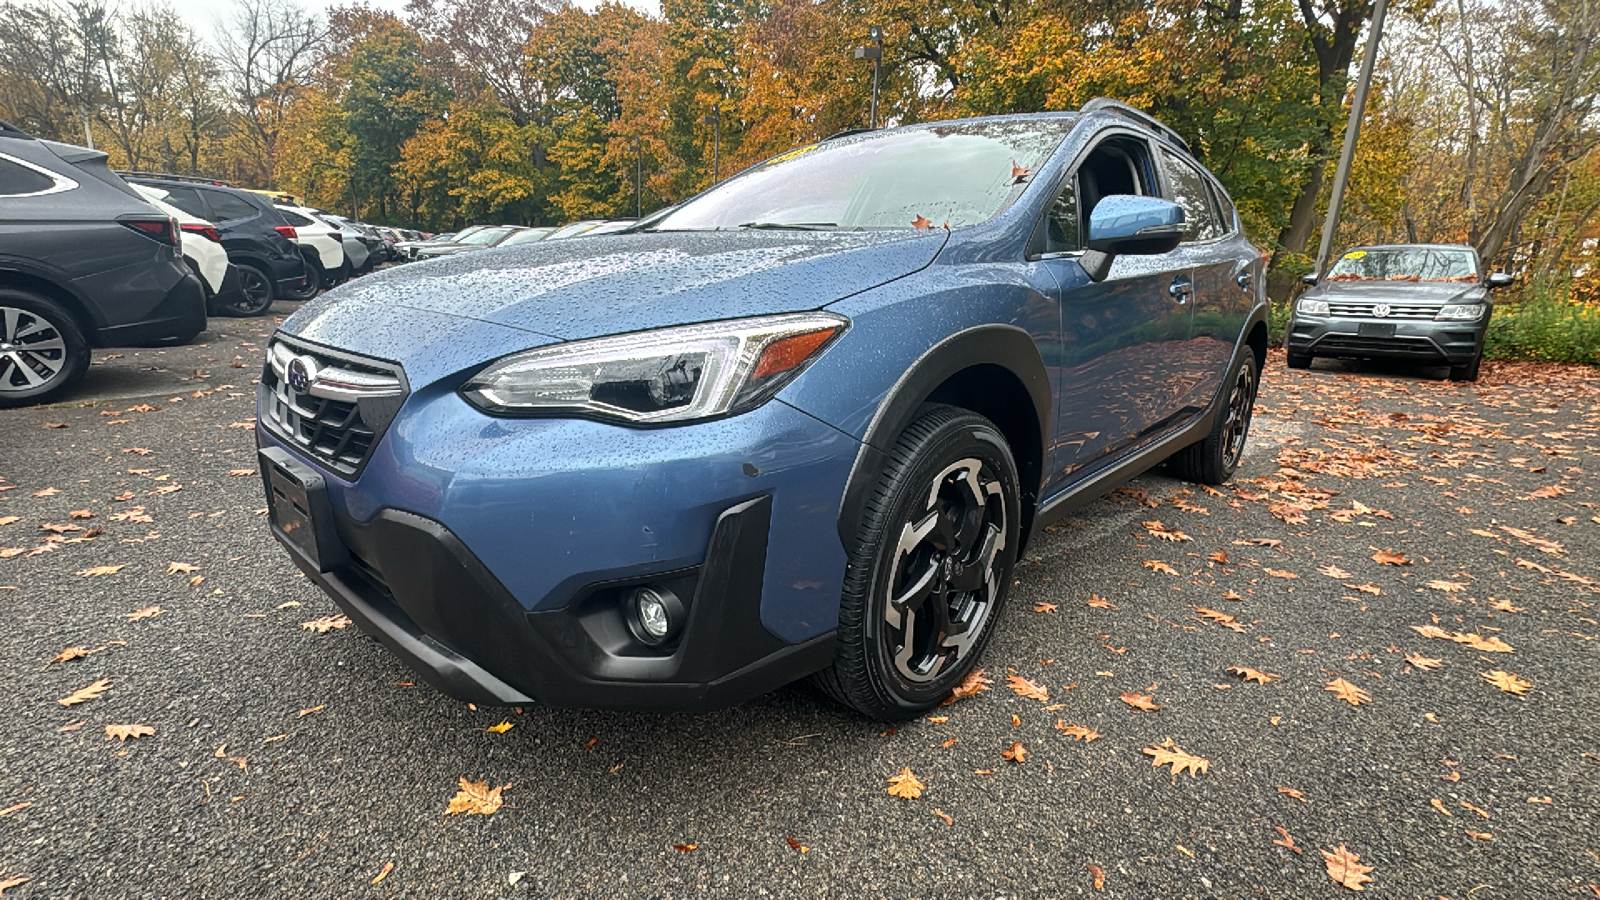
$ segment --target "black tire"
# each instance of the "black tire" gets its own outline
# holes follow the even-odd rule
[[[265,314],[270,308],[275,295],[274,284],[268,273],[252,264],[245,263],[237,266],[240,283],[240,291],[233,302],[219,305],[218,311],[224,315],[239,317],[250,317]]]
[[[865,505],[842,590],[837,656],[833,665],[814,677],[826,693],[870,718],[885,720],[908,719],[941,703],[972,669],[994,630],[1007,596],[1019,541],[1020,499],[1016,466],[1006,439],[989,420],[959,408],[929,405],[900,436]],[[921,611],[931,612],[925,625],[918,621]],[[891,618],[891,608],[899,609],[898,622]]]
[[[1482,356],[1481,347],[1467,364],[1450,366],[1449,380],[1455,382],[1476,382],[1479,378]]]
[[[1215,485],[1225,483],[1236,470],[1246,444],[1253,415],[1253,406],[1259,386],[1260,365],[1252,350],[1246,353],[1229,375],[1210,432],[1206,438],[1180,451],[1171,458],[1172,468],[1180,478],[1193,482]]]
[[[0,286],[0,407],[11,407],[46,402],[82,378],[90,362],[89,345],[73,316],[56,301],[28,291]]]
[[[304,267],[305,277],[304,286],[291,294],[285,295],[283,299],[294,300],[307,300],[315,297],[325,284],[325,277],[319,262],[312,261],[307,254]]]
[[[1289,369],[1309,369],[1314,356],[1308,354],[1299,354],[1288,352],[1286,358],[1286,362]]]

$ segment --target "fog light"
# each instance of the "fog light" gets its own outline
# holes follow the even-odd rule
[[[661,644],[674,636],[681,626],[683,617],[683,605],[669,589],[653,586],[645,586],[632,590],[627,597],[628,623],[636,638],[647,644]]]

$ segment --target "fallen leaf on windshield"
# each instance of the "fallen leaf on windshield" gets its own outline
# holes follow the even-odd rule
[[[99,698],[111,685],[110,679],[100,679],[90,685],[75,691],[67,697],[57,700],[58,704],[65,707],[82,703]]]
[[[1362,703],[1371,701],[1370,694],[1340,677],[1328,682],[1325,686],[1325,690],[1335,693],[1339,698],[1345,700],[1354,706],[1358,706]]]
[[[897,775],[889,777],[890,787],[885,791],[891,795],[907,799],[915,799],[920,797],[925,787],[917,778],[909,767],[904,767]]]
[[[1019,184],[1026,180],[1032,174],[1030,168],[1018,165],[1013,159],[1012,163],[1011,174],[1014,184]]]
[[[1359,855],[1348,850],[1345,845],[1341,844],[1333,851],[1321,850],[1330,877],[1338,884],[1355,891],[1362,891],[1364,884],[1373,880],[1367,873],[1374,871],[1373,867],[1361,865]]]
[[[930,229],[932,225],[932,221],[919,214],[918,214],[911,223],[915,229],[924,230]]]
[[[155,729],[151,726],[143,724],[109,724],[105,726],[106,739],[118,739],[124,742],[131,738],[137,738],[155,734]]]
[[[469,781],[463,777],[459,779],[459,791],[450,801],[445,815],[491,815],[499,809],[503,802],[501,795],[502,791],[510,787],[510,783],[491,789],[486,781]]]
[[[1526,694],[1532,688],[1532,683],[1511,673],[1500,670],[1495,670],[1490,672],[1480,673],[1487,682],[1505,692],[1521,696]]]

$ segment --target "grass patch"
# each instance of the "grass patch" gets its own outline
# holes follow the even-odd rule
[[[1510,301],[1496,305],[1485,340],[1485,355],[1487,359],[1575,363],[1600,366],[1600,303],[1577,299],[1572,283],[1558,282],[1533,282]]]

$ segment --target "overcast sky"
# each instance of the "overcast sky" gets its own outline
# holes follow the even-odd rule
[[[231,18],[235,5],[229,0],[166,0],[203,36],[213,40],[217,25]],[[398,15],[403,14],[407,0],[359,0],[366,5],[393,12]],[[620,0],[625,4],[655,15],[660,15],[660,0]],[[341,5],[340,0],[325,2],[311,0],[303,4],[309,9],[325,9],[330,6]],[[575,0],[576,4],[590,10],[599,5],[600,0]],[[133,4],[129,0],[124,0],[120,5],[125,7]]]

